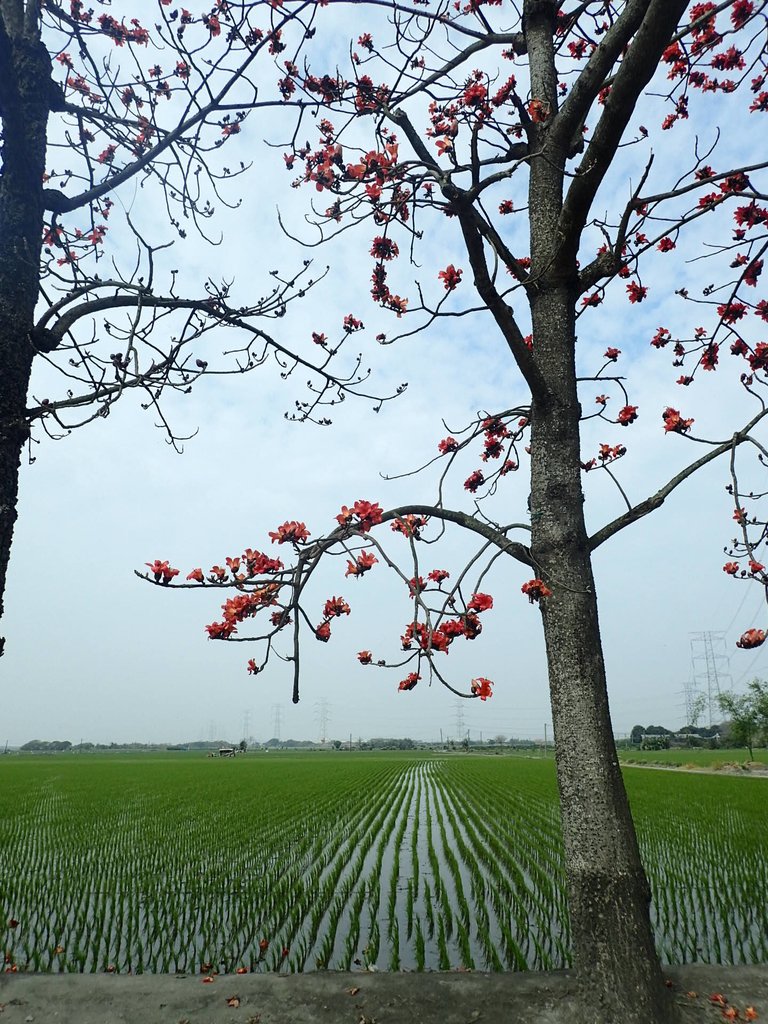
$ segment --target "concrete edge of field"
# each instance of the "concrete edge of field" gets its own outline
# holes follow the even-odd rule
[[[342,973],[221,975],[206,985],[200,976],[148,975],[0,974],[0,1024],[59,1022],[63,1024],[303,1024],[473,1024],[477,1022],[534,1022],[538,1024],[579,1024],[573,973],[559,972],[503,973],[457,972],[445,973]],[[681,1003],[686,1024],[723,1022],[723,1008],[710,1000],[712,993],[721,993],[739,1012],[738,1020],[745,1020],[744,1012],[749,1005],[768,1024],[768,966],[691,965],[666,969],[675,998]]]

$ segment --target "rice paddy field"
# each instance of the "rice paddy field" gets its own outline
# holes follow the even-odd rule
[[[255,752],[236,759],[210,759],[198,754],[109,756],[71,755],[0,758],[0,941],[8,969],[60,972],[301,971],[376,965],[379,970],[471,969],[512,970],[559,968],[569,963],[569,930],[564,891],[553,761],[504,756],[325,753],[315,755]],[[652,918],[664,962],[754,963],[768,961],[768,780],[627,769],[626,777],[654,895]]]

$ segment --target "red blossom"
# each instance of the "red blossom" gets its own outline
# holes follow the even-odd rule
[[[551,111],[548,103],[540,99],[532,99],[528,105],[528,113],[533,123],[543,123],[549,119]]]
[[[763,629],[752,628],[745,631],[736,643],[736,646],[743,649],[748,649],[761,646],[766,641],[766,633]]]
[[[167,560],[163,561],[157,559],[152,563],[145,563],[149,568],[154,577],[155,582],[161,582],[166,585],[179,573],[178,569],[172,568]]]
[[[411,596],[415,596],[425,590],[426,584],[422,576],[415,576],[408,581],[409,591]]]
[[[617,417],[617,422],[623,426],[626,426],[634,422],[637,418],[637,406],[627,405],[620,410]]]
[[[420,539],[420,530],[426,525],[428,521],[426,517],[409,514],[403,517],[395,519],[391,525],[392,531],[401,533],[405,536]]]
[[[704,370],[713,371],[718,363],[719,345],[715,343],[711,343],[703,352],[700,358],[700,364]]]
[[[745,271],[743,278],[744,282],[747,286],[756,287],[757,283],[757,280],[761,273],[763,268],[763,260],[757,259],[751,262]]]
[[[522,585],[521,590],[528,598],[530,603],[532,604],[552,595],[552,592],[541,579],[535,578]]]
[[[471,474],[464,483],[464,488],[474,494],[485,482],[485,478],[482,470],[477,469]]]
[[[400,681],[398,688],[399,691],[409,691],[413,689],[421,678],[420,675],[415,672],[411,672],[404,679]]]
[[[647,297],[647,288],[635,282],[630,282],[626,287],[628,298],[631,303],[638,303]]]
[[[604,358],[609,361],[616,362],[618,358],[622,351],[616,348],[612,347],[608,347],[604,354]]]
[[[669,407],[661,414],[665,425],[664,428],[665,432],[675,432],[683,434],[687,433],[694,421],[694,418],[687,419],[683,419],[678,411]]]
[[[457,440],[451,436],[450,436],[438,442],[438,449],[442,455],[450,452],[454,452],[458,450],[459,444]]]
[[[732,576],[737,574],[739,570],[739,562],[727,562],[723,567],[723,571],[727,574],[732,575]]]
[[[362,552],[354,562],[348,559],[345,576],[352,576],[359,577],[372,568],[372,567],[378,560],[371,552]]]
[[[428,579],[433,582],[439,585],[450,576],[449,572],[443,569],[436,569],[428,572]]]
[[[342,506],[340,513],[335,517],[340,526],[351,525],[361,532],[368,532],[374,525],[378,525],[382,520],[383,511],[378,503],[373,503],[363,500],[357,500],[351,509],[347,506]]]
[[[492,681],[484,677],[477,677],[471,681],[471,690],[474,696],[479,698],[484,701],[492,696],[492,689],[493,685]]]
[[[672,250],[676,247],[676,243],[669,237],[665,236],[659,242],[657,246],[658,251],[663,252],[668,252]]]
[[[371,652],[367,650],[362,651],[358,652],[357,657],[359,661],[362,665],[367,665],[372,663],[373,657]]]
[[[303,522],[291,521],[287,521],[274,531],[269,532],[269,536],[274,544],[276,542],[280,544],[289,543],[298,544],[304,542],[309,538],[310,534]]]
[[[443,282],[446,292],[454,291],[460,282],[463,271],[455,268],[451,263],[443,270],[439,272],[438,277]]]
[[[330,623],[328,622],[322,622],[315,630],[315,635],[317,639],[323,642],[328,642],[331,634]]]
[[[343,598],[335,596],[326,600],[323,611],[323,615],[326,620],[334,617],[339,617],[343,614],[350,615],[350,607]]]
[[[204,583],[204,575],[201,568],[194,569],[187,575],[186,580],[192,580],[200,583]]]
[[[491,595],[478,592],[473,594],[467,606],[468,609],[477,612],[481,612],[493,608],[493,599]]]

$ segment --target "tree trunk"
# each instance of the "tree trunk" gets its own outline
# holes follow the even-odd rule
[[[23,19],[18,6],[0,2],[0,116],[3,132],[2,166],[0,170],[0,614],[2,618],[8,562],[16,516],[20,460],[30,432],[25,412],[32,363],[35,353],[33,334],[35,308],[38,298],[43,216],[43,177],[45,169],[46,131],[49,109],[51,65],[49,55],[40,42],[38,29],[31,18]],[[0,637],[0,655],[5,641]]]
[[[663,1024],[675,1019],[674,1007],[663,981],[649,920],[650,890],[642,865],[612,734],[595,590],[583,512],[579,433],[580,408],[577,396],[574,360],[574,289],[564,284],[547,288],[533,304],[535,355],[550,385],[548,397],[533,401],[531,445],[532,488],[531,503],[532,551],[536,571],[554,592],[541,605],[547,654],[574,957],[585,1006],[578,1024]]]

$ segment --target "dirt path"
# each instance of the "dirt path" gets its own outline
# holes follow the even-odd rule
[[[530,1021],[539,1024],[577,1024],[574,979],[570,972],[385,974],[319,972],[314,974],[222,976],[205,985],[200,976],[138,975],[0,974],[0,1024],[223,1024],[476,1024],[496,1024],[500,1021]],[[670,985],[681,1007],[685,1024],[723,1024],[723,1008],[735,1007],[739,1012],[738,1020],[744,1020],[747,1007],[754,1007],[759,1020],[768,1021],[768,966],[735,967],[697,965],[667,969]],[[713,993],[722,997],[727,1003],[711,1002]]]

